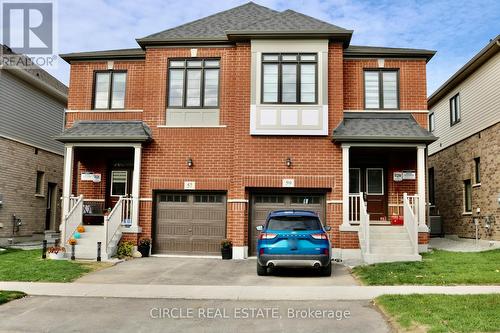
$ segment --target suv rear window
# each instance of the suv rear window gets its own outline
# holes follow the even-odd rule
[[[321,224],[319,218],[315,217],[305,216],[285,216],[281,217],[274,217],[268,220],[267,229],[272,230],[317,230],[321,229]]]

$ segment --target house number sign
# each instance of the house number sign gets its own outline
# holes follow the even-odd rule
[[[184,184],[184,190],[195,190],[195,181],[185,181]]]
[[[295,184],[294,179],[283,179],[282,182],[282,187],[295,187]]]

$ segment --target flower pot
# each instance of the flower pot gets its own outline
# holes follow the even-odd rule
[[[139,245],[137,248],[137,250],[141,253],[142,257],[149,257],[150,249],[150,245]]]
[[[221,247],[221,252],[222,258],[223,260],[227,260],[232,259],[232,247]]]
[[[65,252],[59,251],[61,252],[55,253],[48,253],[48,258],[54,260],[60,260],[65,259]]]

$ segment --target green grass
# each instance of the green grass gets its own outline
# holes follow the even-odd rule
[[[26,296],[26,294],[22,292],[14,291],[4,291],[0,290],[0,305],[19,298]]]
[[[376,302],[386,314],[390,316],[396,327],[404,331],[411,331],[435,333],[438,332],[500,332],[500,294],[488,294],[486,295],[384,295],[377,298]]]
[[[420,262],[385,263],[363,266],[354,267],[353,272],[364,284],[371,285],[403,285],[408,284],[423,285],[457,285],[466,284],[475,285],[500,284],[500,250],[494,250],[482,252],[467,253],[451,252],[439,250],[423,254],[423,260]]]
[[[0,281],[19,281],[58,282],[70,282],[78,278],[84,274],[101,268],[109,266],[109,264],[103,263],[93,263],[73,262],[65,260],[57,260],[41,259],[41,250],[21,250],[10,249],[0,252]]]

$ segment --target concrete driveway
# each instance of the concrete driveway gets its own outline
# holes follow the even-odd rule
[[[169,257],[150,257],[125,261],[109,268],[89,274],[76,281],[82,283],[144,284],[189,285],[221,285],[225,286],[234,285],[263,285],[286,286],[328,286],[343,285],[347,286],[358,285],[357,281],[350,275],[348,268],[342,265],[334,264],[332,277],[321,277],[313,269],[279,269],[273,275],[262,277],[256,274],[256,259],[240,260],[223,260],[215,258]]]
[[[350,332],[369,332],[374,333],[391,331],[383,316],[367,301],[229,301],[195,300],[143,299],[109,298],[51,297],[34,296],[21,299],[0,306],[0,332],[219,332]],[[308,310],[320,310],[317,316]]]

